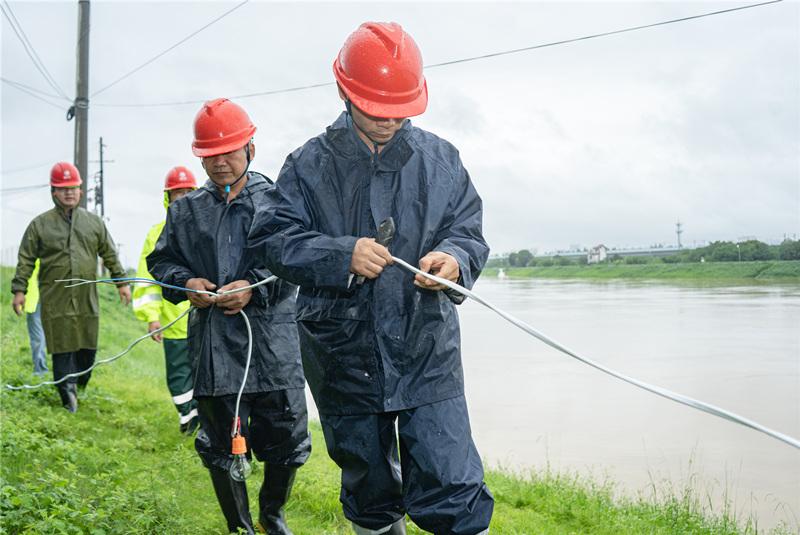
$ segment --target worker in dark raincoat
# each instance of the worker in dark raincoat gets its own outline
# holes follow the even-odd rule
[[[70,288],[55,280],[73,278],[96,279],[98,255],[113,278],[125,277],[125,272],[119,261],[113,240],[101,218],[79,206],[82,182],[78,169],[69,162],[59,162],[52,167],[50,182],[54,208],[36,217],[28,226],[21,241],[16,272],[11,285],[14,296],[12,305],[18,315],[25,306],[27,286],[37,260],[41,260],[38,278],[41,303],[41,316],[47,349],[52,355],[54,380],[59,381],[67,375],[89,369],[95,363],[99,326],[99,305],[96,285],[84,285]],[[78,410],[77,388],[86,388],[91,376],[89,372],[65,380],[56,385],[63,405],[70,413]],[[118,286],[120,300],[126,305],[130,302],[131,294],[129,286],[121,282]]]
[[[295,317],[295,286],[280,280],[239,293],[218,297],[165,289],[162,296],[175,304],[188,298],[195,308],[191,311],[188,327],[189,353],[196,363],[194,391],[201,427],[194,445],[208,470],[229,530],[253,532],[245,482],[232,479],[228,471],[232,462],[231,441],[236,398],[244,376],[249,341],[246,325],[239,311],[244,309],[252,328],[252,358],[240,406],[241,430],[252,452],[265,464],[265,478],[259,494],[259,524],[269,534],[290,534],[282,509],[288,499],[297,468],[309,458],[311,448]],[[223,98],[207,102],[195,117],[193,150],[210,178],[203,187],[171,203],[162,235],[147,260],[148,269],[158,281],[195,290],[221,291],[244,287],[270,277],[262,259],[245,250],[247,235],[257,206],[264,204],[267,193],[274,187],[262,174],[247,171],[256,150],[251,137],[256,130],[243,108]]]
[[[374,240],[381,222],[391,216],[397,226],[390,253],[431,272],[471,288],[488,257],[488,247],[482,236],[482,204],[453,145],[413,125],[405,118],[423,113],[427,104],[427,91],[420,54],[412,38],[398,24],[366,23],[348,38],[333,67],[347,110],[323,133],[289,155],[251,230],[250,245],[262,251],[271,272],[300,286],[297,302],[298,326],[305,373],[318,408],[329,454],[342,470],[341,503],[357,534],[405,533],[405,512],[419,527],[437,534],[474,534],[487,532],[494,501],[483,480],[482,462],[472,440],[465,400],[458,319],[455,307],[463,297],[421,276],[413,277],[393,263],[388,249]]]
[[[154,333],[151,337],[156,343],[163,343],[167,385],[179,417],[179,429],[182,434],[193,435],[199,425],[199,420],[193,393],[194,382],[191,359],[188,349],[187,333],[188,329],[188,317],[182,314],[191,306],[188,300],[176,305],[162,298],[162,289],[158,284],[135,286],[133,293],[133,310],[136,317],[147,324],[148,332]],[[179,198],[196,189],[195,177],[189,169],[183,166],[176,166],[169,170],[165,180],[163,192],[163,204],[166,211],[170,204]],[[167,221],[162,220],[151,227],[146,236],[140,256],[136,278],[153,279],[147,268],[147,256],[153,251]]]

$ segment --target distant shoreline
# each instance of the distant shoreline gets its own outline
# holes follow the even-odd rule
[[[549,279],[590,279],[601,280],[612,279],[701,280],[751,280],[775,282],[800,283],[800,261],[795,260],[779,261],[721,262],[663,264],[656,263],[640,264],[602,264],[579,266],[573,265],[569,266],[485,268],[481,275],[485,277],[498,278],[500,269],[504,271],[506,277],[512,279],[544,278]]]

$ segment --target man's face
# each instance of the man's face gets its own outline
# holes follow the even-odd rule
[[[81,190],[79,186],[73,187],[52,187],[53,195],[57,200],[60,205],[66,209],[73,209],[77,207],[80,201],[81,195]]]
[[[351,104],[351,114],[354,122],[358,128],[359,134],[362,138],[366,135],[365,141],[382,145],[388,143],[402,126],[406,118],[382,118],[369,115],[360,110],[355,106]]]
[[[176,200],[184,196],[190,192],[193,191],[192,188],[182,188],[180,189],[168,190],[169,202],[170,204]]]
[[[201,162],[209,178],[219,186],[223,186],[231,184],[239,178],[245,170],[247,166],[247,158],[245,147],[226,153],[202,158]],[[250,158],[253,159],[255,150],[251,141],[250,146]]]

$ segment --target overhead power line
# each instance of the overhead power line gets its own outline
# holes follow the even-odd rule
[[[58,95],[57,95],[43,91],[23,83],[3,77],[0,77],[0,81],[1,81],[17,88],[23,88],[43,96],[58,99],[62,98]]]
[[[52,165],[52,161],[43,163],[21,167],[14,168],[0,171],[3,176],[17,173],[36,169]]]
[[[193,32],[176,43],[143,63],[95,92],[90,96],[93,97],[97,95],[129,77],[185,42],[222,19],[249,2],[249,0],[244,1],[230,9],[197,30]]]
[[[579,37],[504,51],[442,62],[426,66],[426,69],[434,68],[481,60],[533,50],[603,37],[630,32],[697,19],[778,3],[784,0],[771,0],[765,2],[732,8],[696,15],[627,28]]]
[[[65,100],[71,101],[60,87],[55,79],[50,73],[36,51],[13,12],[9,3],[5,1],[0,5],[0,9],[8,21],[12,29],[22,44],[27,54],[36,68],[45,79],[50,86],[58,93],[59,97]]]
[[[519,53],[527,51],[604,37],[671,24],[744,10],[781,2],[784,0],[771,0],[765,2],[721,10],[648,24],[568,39],[545,43],[519,48],[452,60],[426,65],[426,70],[452,65]],[[294,92],[335,85],[333,81],[312,84],[230,96],[231,99],[240,99]],[[206,99],[162,102],[154,103],[95,103],[94,106],[111,107],[164,107],[205,103]]]
[[[24,186],[18,187],[4,188],[0,189],[0,193],[6,194],[7,193],[14,193],[27,191],[45,188],[50,186],[47,184],[38,184],[40,185]]]
[[[20,84],[19,85],[6,80],[7,79],[2,79],[3,82],[6,83],[12,87],[27,94],[32,97],[58,109],[64,112],[68,111],[62,105],[53,102],[37,94],[32,90],[30,90]]]

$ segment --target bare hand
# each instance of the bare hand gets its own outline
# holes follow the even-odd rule
[[[186,292],[186,295],[191,304],[197,308],[206,308],[212,305],[216,302],[216,296],[193,292]],[[194,290],[212,291],[216,289],[216,285],[204,278],[191,278],[186,283],[186,288]]]
[[[218,296],[216,300],[216,305],[220,308],[224,308],[224,315],[232,315],[237,314],[250,302],[252,295],[252,289],[248,289],[239,292]],[[251,284],[245,280],[238,280],[225,285],[219,289],[220,293],[227,291],[245,287]]]
[[[432,251],[419,260],[419,269],[424,272],[433,274],[445,279],[456,282],[460,275],[460,271],[459,266],[455,258],[449,254],[437,251]],[[414,281],[415,286],[430,290],[442,290],[448,287],[417,274]]]
[[[161,325],[159,321],[153,321],[148,324],[148,332],[151,333],[161,328]],[[161,332],[151,334],[151,338],[156,342],[160,343],[163,337]]]
[[[14,311],[17,316],[21,316],[24,308],[26,296],[23,292],[15,292],[14,297],[12,303],[12,307]]]
[[[350,272],[371,279],[377,278],[386,266],[393,263],[391,255],[387,248],[377,243],[374,238],[361,238],[356,242],[353,252],[350,267]]]
[[[121,302],[126,306],[131,302],[131,291],[129,285],[126,284],[118,287],[118,291]]]

